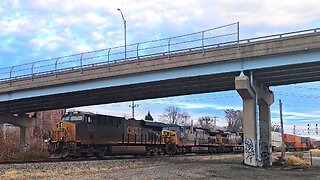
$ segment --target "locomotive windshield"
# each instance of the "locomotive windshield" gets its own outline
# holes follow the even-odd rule
[[[83,115],[78,113],[72,112],[74,113],[67,113],[62,117],[62,121],[73,121],[71,122],[82,121],[83,119]]]
[[[181,129],[182,128],[178,125],[176,125],[172,124],[174,125],[169,125],[165,127],[163,127],[163,130],[169,130],[176,131],[180,131]]]

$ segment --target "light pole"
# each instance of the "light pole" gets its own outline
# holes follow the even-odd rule
[[[125,42],[124,48],[125,46],[125,62],[126,60],[127,52],[126,48],[127,50],[126,43],[126,21],[122,12],[120,8],[116,9],[119,11],[120,11],[122,18],[124,26],[124,42],[125,40],[124,44]]]
[[[140,104],[135,104],[133,100],[132,103],[133,104],[128,106],[132,108],[132,117],[134,120],[135,116],[135,108],[140,106],[138,105]]]

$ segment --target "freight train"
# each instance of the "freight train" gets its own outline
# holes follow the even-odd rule
[[[95,156],[100,157],[108,155],[143,155],[166,154],[203,153],[228,152],[239,152],[243,151],[242,138],[242,134],[218,131],[210,131],[206,129],[189,126],[182,126],[157,122],[131,119],[126,119],[122,117],[104,115],[78,111],[66,112],[50,133],[49,146],[49,150],[52,158],[79,157],[88,157]]]
[[[288,151],[298,151],[307,150],[315,148],[317,148],[317,146],[315,142],[315,139],[308,137],[303,137],[295,135],[288,134],[284,134],[284,140],[285,150]],[[272,149],[275,151],[280,151],[281,149],[282,141],[282,137],[280,132],[271,132],[272,138]]]

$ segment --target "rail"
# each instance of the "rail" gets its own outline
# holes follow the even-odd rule
[[[110,69],[111,64],[125,62],[134,62],[139,63],[140,59],[161,56],[167,57],[170,61],[171,56],[178,53],[196,50],[201,50],[204,54],[208,48],[225,46],[228,45],[235,45],[235,48],[240,48],[240,44],[251,42],[255,42],[263,40],[273,39],[315,32],[319,32],[320,28],[297,31],[271,35],[240,40],[239,26],[239,22],[237,22],[197,32],[166,38],[130,44],[126,46],[121,46],[103,49],[64,56],[42,60],[32,62],[3,68],[0,68],[0,82],[11,82],[23,78],[31,77],[33,81],[35,76],[44,75],[49,75],[53,74],[57,77],[60,72],[72,70],[79,70],[82,74],[85,69],[86,68],[105,65]],[[127,54],[126,58],[123,56]]]

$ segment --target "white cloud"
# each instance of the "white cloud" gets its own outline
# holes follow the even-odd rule
[[[85,52],[95,50],[93,48],[86,44],[78,44],[73,46],[75,46],[75,51],[78,52]]]
[[[19,40],[27,39],[27,42],[33,40],[42,41],[35,37],[39,34],[43,36],[60,36],[71,44],[81,44],[81,48],[69,46],[62,42],[56,41],[54,47],[50,47],[42,50],[57,50],[69,48],[71,52],[89,48],[83,48],[85,46],[93,48],[108,47],[122,44],[121,40],[123,35],[122,24],[120,13],[116,9],[121,7],[127,21],[128,29],[128,40],[131,43],[150,39],[172,33],[175,35],[204,29],[240,20],[243,26],[261,26],[261,29],[255,34],[265,34],[262,27],[282,27],[302,25],[315,21],[319,19],[319,12],[314,7],[317,2],[309,0],[304,1],[303,6],[299,5],[299,1],[283,1],[279,2],[274,0],[266,1],[245,0],[240,2],[235,0],[225,1],[214,1],[204,0],[200,1],[188,0],[182,2],[165,0],[143,1],[139,0],[135,1],[126,0],[112,1],[107,3],[97,0],[88,1],[84,0],[80,0],[76,2],[71,1],[67,1],[63,3],[57,0],[49,0],[20,1],[17,0],[13,1],[5,1],[1,3],[7,10],[5,16],[12,15],[12,11],[16,13],[16,19],[7,20],[0,18],[0,26],[5,28],[0,29],[0,34],[9,36],[11,35],[24,34],[24,37]],[[43,43],[38,43],[40,47],[29,47],[34,49],[44,48]],[[87,45],[82,44],[84,39]],[[66,28],[70,32],[64,32]],[[102,36],[106,35],[107,40]],[[48,37],[43,37],[43,39],[48,39]]]
[[[242,110],[242,107],[236,106],[219,105],[215,104],[211,103],[213,104],[208,104],[203,102],[198,104],[182,102],[180,103],[178,102],[177,104],[185,108],[186,109],[205,109],[210,108],[214,109],[219,110],[231,109]]]
[[[300,112],[291,112],[285,111],[284,110],[283,115],[287,117],[287,119],[292,119],[290,120],[305,118],[319,118],[320,120],[320,115],[312,113],[309,114]],[[271,111],[271,113],[278,114],[280,114],[279,111]]]
[[[92,38],[97,41],[105,39],[105,38],[101,33],[97,32],[92,32]]]

